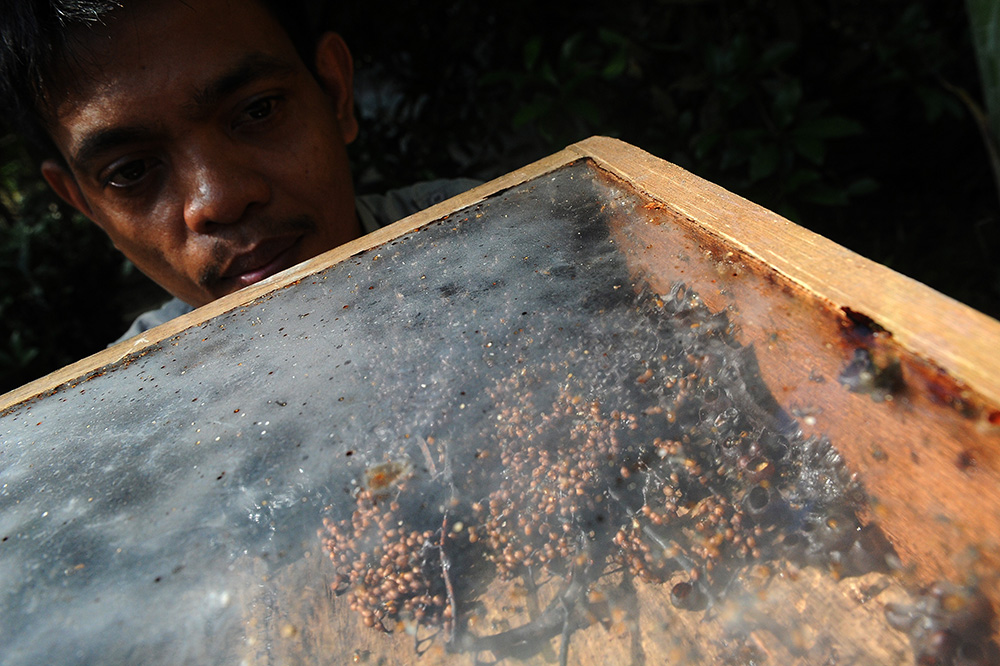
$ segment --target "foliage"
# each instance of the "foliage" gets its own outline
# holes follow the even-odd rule
[[[1000,0],[967,0],[970,25],[982,83],[985,112],[967,96],[962,96],[976,116],[986,145],[990,155],[998,192],[1000,196]]]
[[[4,134],[0,140],[0,318],[3,324],[0,334],[0,390],[10,389],[99,349],[119,335],[124,328],[122,296],[132,284],[130,265],[115,252],[107,238],[88,222],[59,203],[38,176],[22,143],[12,134]]]
[[[355,55],[358,110],[363,132],[351,151],[359,191],[378,191],[428,178],[453,176],[494,177],[595,133],[619,137],[772,209],[875,260],[887,264],[995,316],[1000,316],[1000,267],[995,260],[1000,242],[996,197],[987,154],[962,95],[974,100],[996,96],[995,86],[981,90],[969,20],[962,4],[915,0],[907,4],[846,0],[832,4],[789,0],[653,0],[548,2],[460,3],[442,0],[413,3],[372,0],[366,3],[331,3],[325,18],[345,36]],[[121,307],[110,302],[135,278],[92,229],[52,205],[20,148],[7,139],[2,145],[4,224],[0,250],[1,371],[6,388],[103,345],[121,331]]]
[[[956,90],[979,96],[968,18],[960,4],[918,0],[904,5],[853,0],[821,4],[781,0],[663,0],[615,3],[576,0],[569,11],[563,3],[536,4],[523,0],[469,7],[431,0],[400,10],[400,22],[389,24],[379,18],[398,9],[376,1],[353,7],[337,18],[358,58],[361,84],[398,93],[384,112],[363,117],[363,134],[354,156],[365,168],[362,187],[375,190],[409,181],[414,173],[492,177],[596,133],[620,137],[778,212],[869,257],[919,279],[994,316],[1000,315],[1000,268],[995,260],[1000,232],[986,152]]]

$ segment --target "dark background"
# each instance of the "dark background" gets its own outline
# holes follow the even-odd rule
[[[473,3],[433,0],[413,4],[372,0],[364,3],[343,3],[326,18],[344,35],[355,56],[358,109],[363,133],[351,150],[359,193],[375,192],[429,178],[459,176],[490,179],[596,133],[618,137],[734,191],[872,259],[919,280],[994,317],[1000,317],[1000,202],[981,133],[963,98],[982,99],[964,3],[931,1],[651,0]],[[5,391],[100,349],[123,332],[132,317],[167,297],[118,256],[95,227],[71,214],[47,192],[23,144],[4,131],[0,145],[0,391]]]

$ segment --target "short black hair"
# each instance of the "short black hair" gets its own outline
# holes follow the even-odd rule
[[[71,33],[78,28],[102,24],[111,14],[138,4],[144,0],[5,0],[5,6],[0,15],[0,106],[7,124],[22,134],[47,157],[59,155],[46,128],[46,103],[56,70],[72,52]],[[289,36],[305,65],[314,72],[315,48],[321,32],[319,21],[315,20],[317,3],[310,3],[306,0],[252,0],[264,6]]]

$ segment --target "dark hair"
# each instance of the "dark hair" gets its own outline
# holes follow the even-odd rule
[[[55,70],[72,54],[71,33],[78,28],[100,24],[111,14],[142,1],[131,0],[6,0],[4,9],[0,14],[0,103],[7,124],[23,134],[47,157],[58,154],[46,128],[46,117],[51,111],[48,105]],[[310,9],[307,0],[252,0],[263,5],[288,34],[304,63],[313,71],[316,44],[321,30]]]

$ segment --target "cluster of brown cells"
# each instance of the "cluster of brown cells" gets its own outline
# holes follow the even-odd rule
[[[448,605],[441,565],[443,543],[440,525],[414,524],[411,505],[405,513],[399,501],[408,496],[407,484],[412,482],[408,467],[400,463],[388,463],[369,470],[366,486],[360,489],[356,497],[356,508],[350,520],[340,524],[327,519],[321,532],[324,544],[337,568],[331,587],[335,593],[347,593],[351,608],[359,613],[365,626],[387,628],[387,623],[402,617],[432,625],[448,623],[452,620],[452,608]]]
[[[580,553],[581,543],[588,543],[607,530],[607,480],[620,472],[611,466],[623,462],[623,452],[618,430],[627,431],[636,416],[615,412],[605,416],[597,402],[586,402],[581,396],[562,393],[543,411],[532,403],[532,390],[521,391],[519,378],[510,378],[491,392],[500,405],[496,430],[492,438],[496,443],[502,471],[498,488],[472,506],[475,538],[482,538],[486,544],[486,556],[496,567],[497,572],[506,579],[517,577],[531,567],[542,572],[564,574]],[[562,433],[562,446],[555,446],[550,434],[553,430]]]
[[[562,634],[561,661],[566,663],[570,635],[584,625],[589,591],[610,572],[624,572],[647,583],[668,585],[672,604],[686,610],[705,610],[723,598],[749,566],[775,560],[825,568],[838,578],[891,568],[896,556],[878,528],[858,521],[865,497],[827,439],[802,437],[795,421],[783,413],[758,375],[752,352],[737,345],[726,316],[712,313],[680,284],[669,295],[629,294],[616,304],[621,316],[591,317],[570,345],[562,328],[542,324],[521,334],[532,343],[508,350],[509,358],[495,367],[516,370],[493,379],[486,392],[490,408],[473,427],[442,428],[451,443],[397,465],[399,480],[389,484],[367,484],[357,494],[354,515],[341,521],[328,520],[321,534],[336,568],[334,591],[346,592],[365,624],[390,630],[399,622],[444,627],[448,649],[469,652],[492,651],[496,657],[529,651]],[[560,590],[529,624],[490,635],[476,634],[467,624],[467,612],[480,592],[472,582],[491,576],[522,581],[529,590],[539,581],[554,582]],[[418,487],[416,469],[428,471]],[[438,483],[441,502],[428,489]]]

